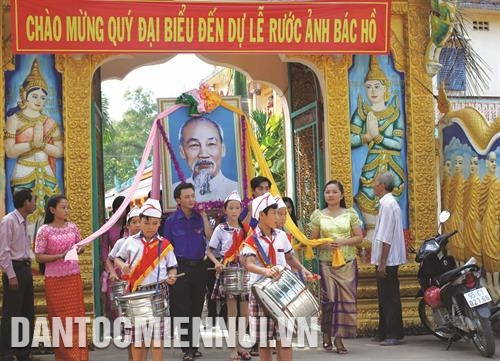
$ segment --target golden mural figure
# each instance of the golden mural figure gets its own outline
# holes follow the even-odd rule
[[[498,300],[500,296],[500,228],[499,224],[500,220],[500,180],[496,176],[496,155],[493,151],[488,154],[486,165],[487,167],[487,173],[484,179],[482,189],[483,193],[481,199],[484,211],[483,215],[482,230],[482,244],[483,262],[486,273],[487,287],[493,298]]]
[[[447,159],[444,164],[443,181],[442,179],[441,189],[442,209],[445,210],[450,211],[450,191],[452,176],[451,168],[452,168],[451,160]],[[448,233],[449,229],[448,222],[446,222],[442,225],[443,233]]]
[[[448,244],[448,249],[451,253],[459,265],[463,265],[465,260],[464,241],[464,215],[463,200],[464,188],[463,165],[463,156],[457,155],[455,158],[455,170],[450,187],[450,192],[451,210],[450,208],[451,217],[449,223],[449,228],[451,231],[456,230],[459,232],[451,238]]]
[[[31,189],[37,197],[36,209],[28,218],[30,236],[33,236],[43,218],[46,198],[61,192],[56,177],[55,160],[63,156],[63,147],[62,136],[59,126],[56,121],[43,113],[45,103],[48,96],[48,86],[40,71],[39,64],[36,57],[32,64],[30,72],[22,84],[19,90],[20,99],[17,107],[8,111],[9,116],[6,121],[4,138],[5,150],[7,157],[17,159],[9,182],[12,193],[20,188]]]
[[[367,233],[366,238],[372,240],[378,212],[378,201],[373,190],[374,180],[379,173],[386,171],[393,173],[395,181],[395,187],[392,193],[399,201],[404,189],[404,164],[401,156],[404,140],[404,120],[400,112],[398,95],[390,99],[390,82],[386,75],[379,65],[376,56],[370,56],[369,70],[365,77],[365,92],[370,104],[363,101],[360,94],[358,98],[358,107],[351,119],[351,147],[355,148],[367,144],[368,152],[362,170],[359,189],[355,197],[358,207],[361,212]]]
[[[469,169],[470,173],[465,183],[464,190],[464,208],[465,212],[464,223],[464,231],[463,236],[466,261],[472,257],[476,259],[478,265],[481,266],[482,262],[481,255],[481,241],[480,237],[481,231],[481,227],[479,209],[479,203],[481,187],[481,181],[478,172],[479,159],[477,155],[473,155],[470,160]]]

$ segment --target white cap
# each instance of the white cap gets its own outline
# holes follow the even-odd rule
[[[233,200],[237,201],[241,203],[242,202],[241,198],[236,190],[234,190],[228,195],[224,201],[224,204],[229,201]]]
[[[126,219],[127,223],[128,223],[131,218],[140,216],[141,211],[140,208],[136,207],[133,207],[127,215]]]
[[[287,207],[282,198],[278,196],[275,197],[276,202],[278,205],[278,209],[285,208]]]
[[[277,204],[275,197],[274,197],[268,192],[263,195],[256,198],[252,201],[252,217],[256,219],[259,219],[260,212],[267,208],[268,207],[274,204]]]
[[[162,214],[162,210],[159,201],[155,199],[154,199],[149,198],[143,205],[140,210],[140,214],[146,216],[158,218],[161,218]]]

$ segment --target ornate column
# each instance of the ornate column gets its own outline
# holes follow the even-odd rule
[[[434,131],[434,105],[431,80],[426,73],[424,55],[426,46],[429,40],[429,23],[421,19],[428,19],[429,13],[429,2],[423,2],[419,0],[408,0],[408,7],[407,30],[405,34],[407,38],[407,57],[408,71],[406,75],[407,136],[410,141],[408,145],[408,176],[411,237],[419,241],[435,233],[436,225],[437,204],[436,181],[437,182]]]
[[[92,232],[92,164],[91,149],[92,145],[91,132],[91,82],[93,70],[91,66],[90,56],[83,56],[79,59],[69,55],[56,55],[56,69],[63,74],[62,79],[63,105],[65,170],[65,192],[71,207],[71,218],[79,227],[83,238]]]
[[[351,157],[349,93],[348,71],[352,61],[352,56],[339,56],[324,57],[325,61],[324,73],[326,85],[326,111],[327,129],[328,149],[330,158],[330,179],[335,179],[340,181],[344,185],[345,199],[348,207],[352,206],[353,197],[352,190],[352,164]]]

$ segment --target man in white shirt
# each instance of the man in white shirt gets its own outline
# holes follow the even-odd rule
[[[379,199],[379,210],[372,247],[371,262],[376,268],[379,309],[379,326],[377,335],[372,339],[386,346],[392,346],[402,344],[404,335],[403,330],[402,312],[398,274],[398,266],[406,263],[406,253],[403,229],[401,208],[392,194],[395,182],[393,174],[389,172],[383,172],[376,177],[373,188],[375,194]]]

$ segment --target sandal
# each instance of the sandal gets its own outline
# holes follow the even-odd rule
[[[324,350],[327,351],[331,351],[333,350],[333,346],[331,338],[332,337],[328,334],[323,333],[323,345],[322,345]]]
[[[336,338],[334,343],[336,350],[334,351],[338,354],[347,354],[348,352],[344,345],[343,344],[341,339],[340,341],[340,345],[337,341],[337,339]]]
[[[238,351],[238,354],[241,359],[242,360],[247,361],[252,359],[250,358],[252,358],[250,353],[246,351]]]

